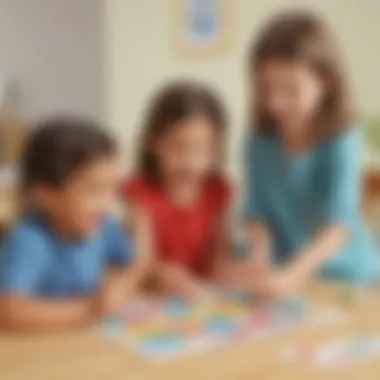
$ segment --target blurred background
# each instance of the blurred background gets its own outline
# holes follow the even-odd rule
[[[379,0],[308,0],[292,1],[270,0],[219,0],[217,9],[210,10],[205,28],[191,29],[192,10],[183,8],[182,0],[0,0],[0,83],[1,157],[4,168],[1,172],[1,183],[7,188],[12,181],[12,163],[19,153],[19,147],[25,131],[33,120],[57,112],[72,112],[103,120],[114,132],[123,146],[123,160],[126,170],[133,165],[134,146],[144,108],[152,90],[171,78],[189,77],[209,82],[221,92],[231,115],[231,131],[228,169],[233,177],[240,179],[241,143],[246,124],[245,117],[247,79],[245,69],[246,46],[267,18],[279,11],[291,8],[313,9],[327,19],[340,41],[348,64],[351,81],[356,93],[360,113],[369,141],[365,159],[376,167],[380,148],[380,98],[378,94],[380,79],[378,72],[380,65],[380,25],[378,21],[380,6]],[[10,200],[2,203],[0,214],[9,212]],[[11,192],[2,190],[2,199],[9,199]],[[202,3],[202,9],[207,9],[201,0],[196,0],[189,3]]]
[[[54,114],[70,113],[82,115],[103,122],[114,134],[121,144],[125,171],[133,167],[136,144],[146,103],[154,90],[171,79],[188,78],[207,82],[219,91],[228,109],[231,118],[229,144],[228,171],[238,185],[242,180],[242,144],[247,126],[246,116],[248,80],[246,69],[246,53],[248,45],[268,18],[281,11],[300,8],[317,12],[325,18],[340,42],[356,97],[360,118],[366,136],[365,163],[365,207],[369,219],[380,233],[380,208],[380,42],[380,0],[94,0],[0,0],[0,231],[10,225],[16,214],[17,184],[17,163],[26,134],[35,120]],[[24,380],[24,370],[37,374],[32,379],[57,378],[57,368],[61,378],[78,378],[70,372],[85,366],[108,380],[110,368],[128,368],[140,378],[139,371],[145,368],[145,363],[136,363],[114,348],[105,354],[103,341],[97,343],[78,335],[71,346],[65,335],[52,342],[42,337],[36,346],[26,343],[25,357],[17,345],[0,339],[0,363],[2,353],[8,353],[2,363],[5,372],[15,369],[22,375],[11,378]],[[221,360],[215,355],[217,376],[206,374],[211,378],[228,378],[224,365],[235,371],[239,365],[245,370],[243,363],[249,363],[258,353],[271,351],[270,341],[268,346],[258,346],[257,350],[233,356],[238,361]],[[179,365],[176,372],[179,376],[204,367],[188,367],[188,372]],[[368,316],[376,319],[374,325],[379,326],[371,303],[371,312],[364,312],[364,321]],[[64,361],[46,360],[44,355],[51,350],[53,358],[57,357]],[[379,379],[377,371],[373,377],[362,375],[363,379]],[[294,379],[279,370],[280,378]],[[325,293],[321,292],[321,300],[325,302]],[[70,358],[74,364],[65,367]],[[156,367],[149,373],[158,374]],[[337,329],[337,334],[347,331]],[[247,371],[245,378],[252,378]],[[39,367],[38,360],[44,363]]]

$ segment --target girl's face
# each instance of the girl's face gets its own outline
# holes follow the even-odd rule
[[[318,111],[325,91],[324,84],[316,74],[307,65],[300,63],[293,63],[278,61],[270,61],[261,65],[257,72],[255,85],[256,89],[256,100],[258,107],[276,123],[281,133],[285,134],[302,132],[309,124]]]
[[[180,182],[183,184],[191,184],[202,179],[215,169],[218,162],[220,145],[220,137],[217,133],[213,124],[206,117],[200,116],[196,116],[180,122],[169,129],[159,138],[155,147],[163,177],[171,181]]]

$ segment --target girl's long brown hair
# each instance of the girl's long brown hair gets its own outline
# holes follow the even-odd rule
[[[203,84],[194,82],[178,81],[167,85],[156,94],[151,101],[147,111],[146,118],[142,127],[142,133],[139,152],[137,159],[137,174],[154,181],[159,181],[159,166],[154,151],[154,147],[158,139],[180,122],[195,116],[203,116],[210,120],[214,127],[220,135],[224,135],[226,128],[226,115],[223,105],[216,94]]]
[[[346,76],[343,69],[341,55],[330,32],[323,21],[312,13],[299,11],[297,12],[284,13],[274,18],[262,31],[250,48],[249,57],[249,72],[251,77],[266,62],[273,61],[303,63],[307,65],[326,83],[328,88],[313,126],[313,134],[317,140],[326,138],[338,130],[348,125],[354,116],[353,104],[346,81]],[[259,133],[271,134],[276,133],[276,126],[270,115],[256,105],[251,112],[251,123]]]

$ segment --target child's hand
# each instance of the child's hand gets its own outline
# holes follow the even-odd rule
[[[207,291],[206,287],[202,284],[187,271],[182,267],[178,265],[174,264],[164,264],[160,269],[159,278],[164,286],[165,290],[176,293],[188,299],[196,301],[212,298],[210,293]]]
[[[268,274],[271,270],[271,265],[269,260],[266,256],[262,255],[257,255],[247,259],[247,265],[255,274],[259,274],[263,275]]]
[[[107,279],[105,283],[97,296],[94,301],[94,312],[97,318],[101,319],[117,314],[121,310],[124,305],[126,301],[126,290],[124,278],[121,276],[117,276],[114,278]]]
[[[262,278],[267,278],[271,269],[268,261],[265,257],[259,256],[254,256],[241,259],[227,260],[219,265],[215,272],[215,278],[217,282],[227,283],[232,285],[250,288],[252,284],[252,279],[258,280]]]
[[[293,272],[289,270],[284,269],[279,271],[274,271],[266,276],[258,280],[254,285],[254,290],[259,296],[263,296],[265,298],[275,299],[279,299],[288,297],[296,295],[300,288],[301,282],[297,276]]]

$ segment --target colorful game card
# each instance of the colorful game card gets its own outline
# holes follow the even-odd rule
[[[333,341],[326,344],[314,347],[302,345],[304,346],[293,347],[284,351],[283,354],[283,359],[289,362],[308,364],[327,367],[331,367],[345,365],[352,363],[356,360],[367,357],[380,356],[380,336],[361,336],[357,337]]]
[[[101,327],[102,331],[108,336],[127,345],[135,352],[143,356],[156,359],[170,358],[175,356],[204,351],[225,344],[263,337],[272,334],[280,333],[303,324],[328,324],[341,322],[343,314],[337,311],[326,311],[322,313],[316,313],[310,310],[302,300],[292,300],[275,304],[258,305],[250,295],[228,289],[221,289],[214,303],[198,305],[180,299],[175,298],[157,299],[144,299],[128,304],[117,318],[105,322]]]

